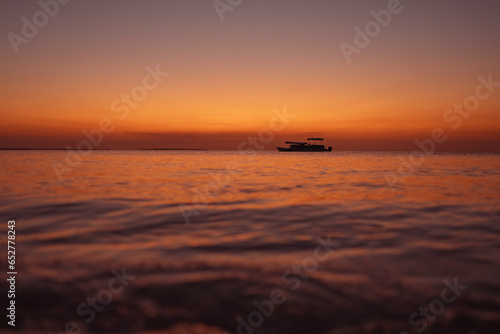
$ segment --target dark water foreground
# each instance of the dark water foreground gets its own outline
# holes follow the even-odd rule
[[[484,154],[438,154],[427,157],[423,164],[391,189],[384,176],[400,168],[399,153],[341,153],[281,155],[272,151],[251,157],[234,152],[104,151],[93,152],[60,183],[51,168],[52,161],[64,161],[65,152],[42,151],[0,152],[2,167],[0,174],[2,233],[0,256],[6,259],[7,220],[16,219],[17,280],[16,285],[16,331],[26,333],[72,332],[101,333],[401,333],[500,333],[500,156]],[[0,281],[2,309],[6,309],[7,280]],[[3,314],[0,331],[12,330]]]

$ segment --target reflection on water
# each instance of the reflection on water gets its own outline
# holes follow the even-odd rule
[[[253,160],[236,152],[127,151],[95,151],[60,184],[51,167],[52,162],[64,159],[64,151],[2,151],[0,176],[2,221],[16,218],[18,249],[18,329],[60,332],[72,320],[85,332],[231,333],[254,331],[258,333],[384,333],[415,332],[427,326],[425,333],[498,333],[500,328],[500,225],[500,156],[484,154],[437,154],[427,158],[424,164],[393,191],[386,183],[384,174],[398,169],[398,153],[258,153]],[[87,323],[88,315],[78,314],[77,307],[107,288],[115,269],[136,277]],[[468,288],[433,319],[417,315],[410,325],[408,317],[440,296],[447,280],[452,282],[455,277]],[[227,164],[235,162],[238,167],[224,186],[203,201],[194,198],[218,175],[227,175]],[[304,263],[311,265],[318,242],[329,238],[340,245],[311,271],[304,270]],[[285,302],[274,305],[271,315],[253,319],[254,329],[248,316],[267,300],[275,290],[282,291]],[[199,203],[199,212],[186,224],[178,206],[193,206],[193,199]],[[3,292],[7,287],[4,280],[0,285]],[[241,318],[248,323],[241,328]],[[5,320],[0,328],[7,329]]]

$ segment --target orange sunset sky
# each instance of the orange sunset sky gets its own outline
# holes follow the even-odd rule
[[[340,43],[355,45],[356,25],[362,29],[375,17],[370,13],[388,9],[388,1],[266,0],[245,0],[220,15],[211,0],[162,1],[74,0],[54,7],[55,0],[42,0],[54,12],[31,38],[23,38],[23,18],[43,20],[42,7],[37,1],[2,1],[0,5],[1,59],[0,148],[74,148],[84,137],[82,130],[98,129],[101,118],[111,118],[116,129],[106,134],[97,148],[184,148],[237,149],[240,142],[266,128],[273,117],[273,108],[296,115],[265,149],[273,149],[287,140],[303,140],[308,136],[321,136],[336,150],[415,150],[414,140],[428,138],[434,128],[442,128],[449,139],[437,148],[443,151],[500,151],[500,84],[491,91],[484,87],[479,92],[487,95],[466,119],[456,113],[449,114],[455,121],[443,120],[446,110],[476,94],[480,76],[500,83],[500,2],[492,1],[400,1],[397,14],[392,14],[389,23],[347,62]],[[142,85],[148,66],[170,73],[124,117],[111,106],[117,99]],[[15,45],[14,34],[26,42]],[[126,105],[120,101],[114,108]]]

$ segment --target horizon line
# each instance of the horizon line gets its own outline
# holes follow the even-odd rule
[[[237,149],[223,149],[189,148],[129,148],[131,149],[123,148],[96,148],[91,151],[241,151]],[[0,151],[39,151],[43,150],[48,151],[67,151],[67,148],[0,148]],[[482,151],[460,150],[437,150],[433,153],[470,153],[493,154],[500,154],[500,150],[498,151]],[[378,150],[368,149],[364,150],[360,149],[354,149],[350,150],[333,150],[330,152],[412,152],[416,150],[384,150],[382,149]],[[275,151],[275,147],[274,149],[264,149],[258,151]],[[77,151],[88,151],[75,148],[70,150]]]

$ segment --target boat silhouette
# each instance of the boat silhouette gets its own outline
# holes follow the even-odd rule
[[[323,138],[307,138],[307,142],[301,142],[285,141],[286,147],[277,147],[279,152],[331,152],[332,148],[331,146],[327,148],[322,144],[317,144],[325,139]]]

